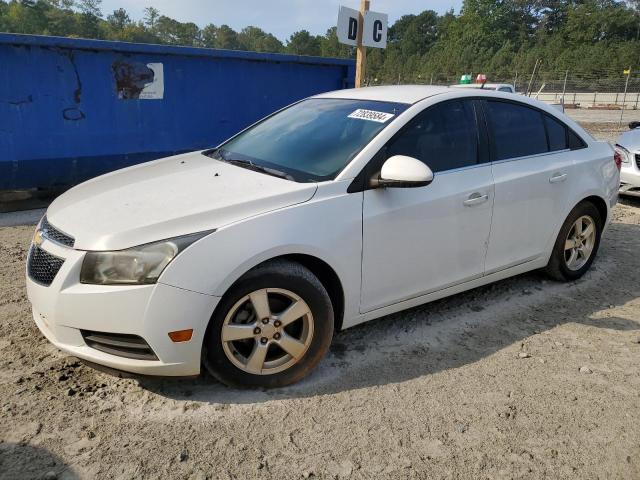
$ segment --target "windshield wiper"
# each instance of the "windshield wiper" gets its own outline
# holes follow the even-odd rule
[[[207,156],[230,164],[276,177],[291,180],[295,180],[292,176],[282,171],[268,167],[261,166],[254,163],[249,160],[241,159],[226,158],[225,154],[220,149],[205,153]]]
[[[293,180],[292,176],[282,171],[275,169],[258,165],[248,160],[230,159],[223,159],[228,163],[242,167],[251,170],[259,172],[280,178],[289,180]]]
[[[258,165],[247,159],[240,159],[226,158],[229,152],[222,149],[217,149],[204,153],[209,157],[244,168],[280,178],[294,181],[293,177],[285,172],[265,166]]]

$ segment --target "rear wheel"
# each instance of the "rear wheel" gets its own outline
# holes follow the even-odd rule
[[[276,260],[262,265],[252,270],[239,280],[222,299],[211,320],[205,342],[205,366],[212,375],[227,385],[257,387],[277,387],[296,382],[308,374],[328,351],[333,332],[333,311],[331,302],[325,289],[318,279],[306,268],[294,262]]]
[[[545,271],[555,279],[562,281],[571,281],[581,277],[590,267],[596,255],[599,245],[602,231],[603,221],[597,208],[591,202],[583,202],[573,209],[563,224],[557,239],[550,259]]]

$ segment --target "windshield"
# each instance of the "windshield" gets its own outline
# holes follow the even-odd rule
[[[364,146],[399,114],[406,109],[408,105],[396,103],[343,99],[309,99],[298,103],[268,118],[223,144],[218,151],[218,158],[228,161],[245,162],[255,167],[263,167],[287,174],[287,178],[300,182],[320,181],[333,179]]]

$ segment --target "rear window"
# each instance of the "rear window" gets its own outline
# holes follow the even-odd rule
[[[500,160],[540,154],[548,151],[546,132],[541,112],[527,107],[507,102],[487,101],[488,119],[494,136],[495,160]]]
[[[579,136],[563,123],[552,116],[524,105],[501,101],[487,101],[488,120],[494,137],[494,160],[501,160],[564,150],[569,149],[573,150],[587,147],[585,143]]]

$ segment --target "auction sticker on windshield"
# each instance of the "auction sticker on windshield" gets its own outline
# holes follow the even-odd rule
[[[348,118],[354,118],[372,121],[380,123],[384,123],[391,118],[394,117],[394,114],[383,112],[369,110],[363,109],[358,109],[348,115]]]

